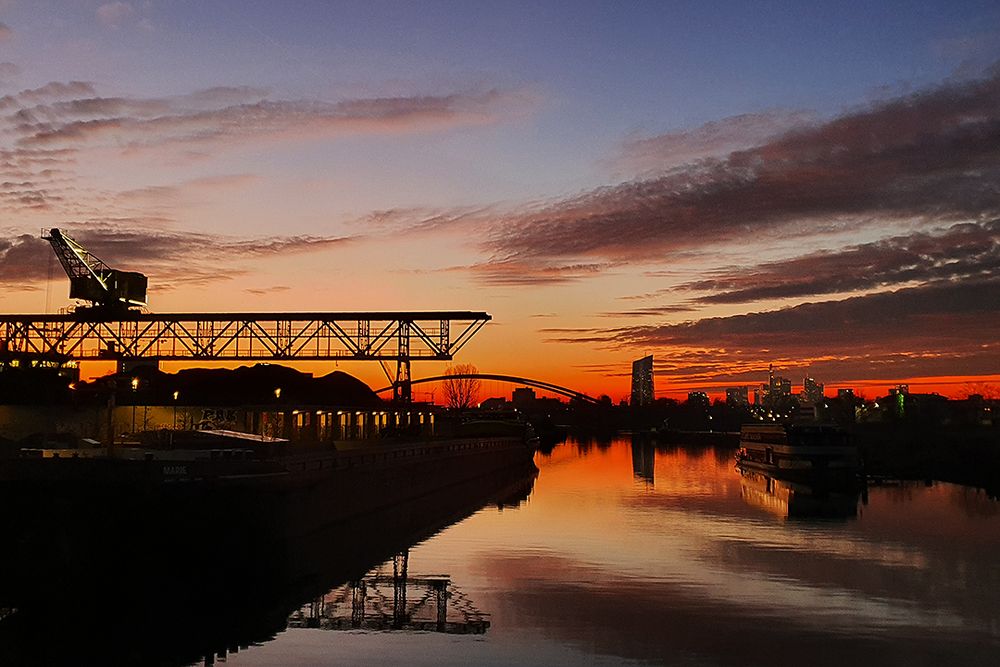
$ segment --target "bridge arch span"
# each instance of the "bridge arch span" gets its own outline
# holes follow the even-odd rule
[[[492,380],[528,386],[571,398],[598,405],[598,400],[584,393],[545,381],[507,375],[487,373],[475,373],[473,374],[459,374],[435,376],[411,380],[409,384],[413,385],[446,381],[452,379],[469,379]],[[394,390],[393,385],[375,391],[376,395]]]

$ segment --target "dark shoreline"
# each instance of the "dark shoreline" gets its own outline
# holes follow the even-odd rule
[[[852,434],[861,450],[865,465],[865,471],[868,476],[914,480],[934,480],[984,488],[991,497],[1000,497],[1000,429],[992,427],[921,428],[917,426],[885,424],[867,424],[862,428],[856,428]]]
[[[949,482],[983,489],[992,497],[1000,497],[1000,428],[985,426],[926,426],[888,423],[857,424],[847,429],[861,452],[865,476],[877,479],[889,479]],[[665,447],[716,447],[736,449],[739,445],[740,432],[662,430],[658,431],[621,431],[616,435],[628,435]],[[604,431],[596,432],[574,431],[572,435],[579,440],[609,440],[612,436]]]

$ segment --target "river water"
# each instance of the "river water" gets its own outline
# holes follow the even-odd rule
[[[488,506],[416,544],[368,574],[363,582],[336,588],[292,616],[292,625],[271,640],[227,655],[229,665],[398,664],[508,665],[645,664],[714,665],[843,665],[847,664],[1000,665],[1000,504],[980,490],[943,483],[884,483],[857,494],[826,494],[737,473],[731,449],[656,446],[624,438],[601,444],[570,442],[535,460],[540,471],[528,498],[514,505]]]

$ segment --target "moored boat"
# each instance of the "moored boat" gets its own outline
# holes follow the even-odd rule
[[[834,425],[810,423],[806,424],[760,424],[744,425],[741,430],[740,447],[736,456],[738,466],[745,470],[756,470],[787,479],[807,479],[819,476],[830,477],[847,480],[856,478],[860,468],[859,452],[846,431]]]
[[[290,614],[339,587],[362,580],[367,572],[485,507],[513,508],[529,498],[538,472],[520,439],[464,439],[425,442],[367,443],[334,453],[340,465],[330,465],[330,458],[288,452],[271,457],[286,473],[269,477],[234,474],[242,459],[216,457],[216,477],[208,467],[168,481],[136,474],[141,466],[156,470],[168,459],[114,459],[128,464],[122,468],[98,457],[34,457],[20,460],[34,465],[22,471],[23,484],[0,483],[8,510],[0,518],[6,545],[0,552],[0,664],[57,665],[183,665],[223,663],[227,653],[272,639],[286,628]],[[72,600],[72,623],[53,617],[52,600]],[[77,466],[105,468],[102,478],[71,474]],[[190,452],[191,461],[211,462],[199,448]]]
[[[209,517],[222,527],[235,516],[256,516],[260,523],[277,523],[289,534],[304,534],[315,528],[315,516],[296,512],[284,514],[289,498],[302,496],[322,511],[322,521],[340,520],[407,501],[431,490],[513,468],[533,468],[533,450],[522,437],[488,436],[338,443],[334,446],[300,445],[283,441],[253,441],[239,434],[217,432],[193,438],[178,433],[171,449],[132,447],[58,449],[23,449],[19,457],[0,460],[0,500],[5,506],[21,508],[19,520],[87,522],[99,506],[101,516],[122,526],[144,523],[178,524],[178,532],[185,533],[192,517],[201,521]]]

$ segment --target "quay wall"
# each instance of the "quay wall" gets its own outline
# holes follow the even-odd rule
[[[434,435],[436,417],[432,410],[413,408],[360,409],[340,406],[239,406],[144,405],[94,406],[40,406],[0,405],[0,438],[19,440],[37,434],[50,437],[60,434],[70,434],[107,444],[129,438],[135,433],[165,429],[191,430],[202,429],[227,429],[303,442],[329,442],[378,438],[388,431],[402,431],[422,435]]]

